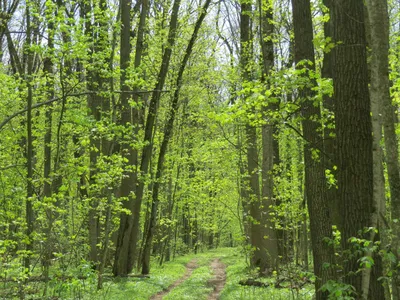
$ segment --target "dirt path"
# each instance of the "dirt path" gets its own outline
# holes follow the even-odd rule
[[[225,270],[226,266],[218,259],[214,259],[211,264],[211,267],[213,270],[214,277],[208,281],[209,285],[213,286],[214,289],[212,293],[208,296],[208,300],[217,300],[219,297],[219,295],[223,288],[225,284],[226,279],[226,275]]]
[[[184,281],[189,278],[194,270],[198,267],[196,258],[186,264],[186,270],[184,276],[183,276],[168,287],[167,289],[160,292],[150,298],[150,300],[160,300],[166,295],[174,288],[179,285]]]

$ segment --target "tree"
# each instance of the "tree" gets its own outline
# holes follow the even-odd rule
[[[191,54],[200,29],[208,10],[211,0],[206,0],[202,8],[202,10],[195,25],[194,30],[185,52],[182,62],[181,62],[176,81],[175,89],[167,122],[164,131],[164,135],[159,154],[155,179],[152,194],[152,203],[150,219],[143,251],[142,266],[142,274],[148,274],[150,270],[150,254],[152,241],[157,221],[157,217],[159,202],[159,194],[160,182],[163,172],[165,156],[172,133],[176,113],[179,103],[179,97],[183,79],[183,74]]]
[[[380,144],[382,136],[382,124],[384,127],[384,137],[386,152],[386,159],[391,198],[392,216],[392,220],[398,220],[400,216],[397,209],[400,198],[400,176],[398,162],[398,144],[394,124],[393,107],[390,96],[389,81],[389,25],[388,6],[386,0],[368,0],[367,4],[371,38],[371,84],[370,91],[372,107],[372,117],[378,119],[379,129],[374,131],[374,136],[377,140],[377,146],[381,152]],[[383,196],[379,199],[375,199],[376,213],[376,223],[382,224],[381,219],[385,215],[386,205],[384,190],[384,184],[381,188]],[[396,299],[400,297],[400,282],[398,274],[395,271],[392,281],[392,288],[393,298]],[[400,230],[397,221],[392,222],[393,238],[392,249],[399,249],[398,238]],[[375,171],[374,175],[383,178],[382,156],[381,159],[373,164],[379,163],[381,170]],[[399,256],[398,251],[394,250],[394,254],[398,262]],[[368,295],[368,290],[364,290],[365,299]]]
[[[271,99],[265,99],[271,103],[266,104],[263,109],[266,116],[266,124],[263,125],[262,130],[262,186],[261,193],[263,209],[263,214],[261,218],[262,224],[265,228],[265,233],[267,237],[264,241],[267,254],[267,267],[276,270],[279,262],[278,253],[278,244],[277,235],[273,218],[274,194],[274,166],[277,162],[279,154],[277,150],[279,147],[278,142],[274,136],[277,132],[277,126],[272,123],[273,118],[268,115],[268,111],[274,113],[279,109],[275,98]],[[274,29],[273,22],[273,11],[272,4],[268,1],[259,1],[260,35],[260,39],[262,58],[262,82],[266,84],[267,88],[271,85],[268,81],[274,65],[274,54],[273,33]]]
[[[122,156],[127,160],[128,164],[126,174],[122,179],[119,192],[121,197],[126,198],[124,206],[132,214],[128,216],[125,212],[121,213],[113,269],[114,276],[126,275],[132,271],[134,265],[135,259],[136,244],[137,240],[133,240],[135,219],[140,217],[140,206],[136,205],[135,193],[137,188],[137,170],[138,156],[137,149],[131,146],[130,138],[137,139],[137,136],[129,135],[138,130],[138,115],[131,112],[136,112],[136,109],[132,109],[129,102],[131,98],[131,90],[128,82],[130,66],[131,40],[131,18],[132,4],[131,0],[121,1],[120,8],[122,25],[120,35],[120,49],[121,53],[120,58],[121,73],[120,82],[122,92],[120,97],[122,111],[121,109],[120,125],[129,127],[128,134],[121,147]],[[139,43],[143,41],[145,19],[147,15],[147,0],[141,1],[141,9],[142,13],[138,29],[138,46],[136,50],[136,54],[135,64],[140,65],[142,50],[143,45]]]
[[[248,194],[247,205],[249,212],[249,224],[250,243],[252,247],[252,254],[251,261],[253,267],[259,268],[260,272],[264,272],[267,267],[267,255],[264,248],[264,240],[263,228],[261,224],[261,212],[260,214],[261,201],[258,166],[257,129],[250,118],[245,126],[246,155],[247,159]],[[247,2],[242,2],[240,13],[240,63],[242,78],[245,85],[252,81],[251,74],[251,62],[250,64],[252,49],[251,26],[250,16],[252,12],[251,4]]]
[[[335,3],[333,11],[334,39],[337,44],[334,51],[335,62],[333,79],[334,83],[336,146],[335,160],[338,168],[338,189],[339,209],[342,213],[339,229],[341,233],[341,244],[343,249],[352,252],[354,245],[351,241],[353,237],[367,237],[365,230],[371,226],[371,217],[374,212],[373,191],[372,127],[370,113],[370,100],[368,86],[368,76],[364,11],[363,1],[339,1]],[[344,281],[354,287],[358,295],[362,295],[362,276],[358,272],[360,254],[352,254],[344,262]],[[381,285],[373,284],[369,293],[369,299],[383,299],[383,289]],[[377,282],[380,275],[378,271],[372,271],[370,281]]]
[[[310,226],[314,265],[314,272],[317,277],[315,285],[317,293],[317,299],[326,299],[327,293],[323,294],[320,288],[329,280],[334,278],[334,271],[333,267],[334,259],[334,254],[332,246],[327,243],[326,239],[332,239],[332,224],[330,216],[328,203],[326,198],[327,192],[327,183],[325,177],[325,172],[321,151],[323,148],[323,140],[322,135],[320,105],[313,100],[314,93],[311,86],[315,86],[315,82],[311,79],[311,83],[307,83],[299,88],[299,96],[301,103],[303,135],[305,140],[304,151],[305,175],[305,195],[310,218]],[[313,42],[313,35],[310,0],[292,0],[293,12],[294,38],[294,58],[297,69],[305,73],[312,79],[312,73],[315,72],[315,62]],[[328,267],[323,266],[328,263]]]

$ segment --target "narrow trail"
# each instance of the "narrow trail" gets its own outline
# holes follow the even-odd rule
[[[213,270],[214,277],[208,281],[208,284],[214,288],[213,292],[209,295],[207,299],[210,300],[215,300],[219,299],[219,295],[222,290],[224,287],[226,280],[226,275],[225,271],[226,267],[219,259],[214,259],[211,264],[211,267]]]
[[[167,289],[160,292],[150,298],[150,300],[162,300],[164,296],[168,294],[172,289],[179,285],[184,281],[189,278],[194,270],[198,267],[197,263],[197,259],[194,259],[192,260],[186,264],[186,270],[184,276],[177,280],[168,287]]]

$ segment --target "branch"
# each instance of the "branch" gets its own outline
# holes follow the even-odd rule
[[[26,112],[27,112],[28,108],[27,107],[7,117],[6,118],[3,122],[0,123],[0,132],[4,126],[14,118]],[[38,108],[42,106],[47,105],[52,103],[63,99],[64,98],[63,96],[55,98],[47,101],[34,104],[31,108],[34,109]],[[65,97],[72,96],[80,96],[90,94],[92,94],[96,92],[89,91],[87,92],[78,93],[70,94],[66,95]]]
[[[35,109],[61,100],[65,97],[69,97],[80,96],[91,94],[95,94],[97,92],[91,91],[85,91],[87,92],[75,93],[74,93],[59,97],[43,102],[37,103],[33,105],[32,104],[32,109]],[[5,118],[0,124],[0,130],[1,132],[2,128],[14,118],[24,113],[29,109],[25,108]],[[140,94],[147,93],[151,93],[154,91],[128,91],[130,92],[122,91],[116,91],[116,93],[135,93]],[[157,92],[170,92],[167,90],[160,90]]]
[[[22,164],[12,164],[14,165],[9,165],[4,167],[0,167],[0,171],[4,171],[12,168],[19,167],[23,167],[26,165]]]

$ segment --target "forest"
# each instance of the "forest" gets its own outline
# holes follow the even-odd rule
[[[4,0],[0,0],[0,299],[7,299],[325,299],[400,300],[400,171],[399,167],[400,61],[400,0]]]

